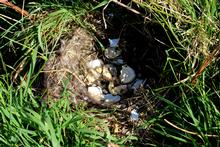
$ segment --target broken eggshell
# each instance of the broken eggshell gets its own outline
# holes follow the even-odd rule
[[[114,89],[113,89],[116,94],[121,95],[122,95],[128,92],[128,86],[126,85],[121,85],[114,87]]]
[[[129,89],[131,89],[135,94],[139,88],[140,89],[144,84],[146,82],[142,79],[136,79],[133,83],[129,85]]]
[[[103,63],[104,64],[102,60],[98,59],[93,60],[89,61],[86,65],[88,69],[95,69],[101,67],[102,67]]]
[[[103,96],[105,97],[103,98],[105,102],[110,103],[115,103],[121,100],[121,97],[119,95],[115,95],[115,96],[111,94],[107,94]]]
[[[124,60],[120,58],[117,58],[113,60],[112,63],[116,65],[121,65],[125,64]]]
[[[112,81],[113,78],[112,75],[107,67],[104,66],[103,69],[102,76],[103,74],[103,79],[108,81]]]
[[[94,100],[94,101],[99,102],[104,98],[104,96],[101,88],[96,86],[92,86],[88,87],[88,96]]]
[[[119,39],[119,38],[115,39],[109,39],[109,40],[110,47],[114,47],[112,48],[118,47]]]
[[[119,76],[121,83],[126,84],[131,82],[135,79],[136,75],[134,70],[130,67],[128,65],[124,65],[123,67],[122,65],[122,68],[120,72],[120,76]]]
[[[113,59],[119,56],[120,55],[121,55],[122,50],[120,48],[116,47],[110,47],[106,48],[104,53],[105,57],[109,59]]]
[[[116,67],[110,64],[107,64],[103,66],[103,70],[102,74],[104,79],[108,81],[112,81],[114,77],[118,76],[117,75],[117,71]]]
[[[122,95],[128,92],[128,86],[126,85],[121,85],[113,87],[115,86],[111,83],[110,83],[108,87],[110,93],[114,95]]]
[[[87,81],[84,81],[88,84],[86,85],[90,85],[97,81],[99,78],[100,80],[101,74],[96,71],[97,70],[91,69],[87,74],[85,80]]]
[[[85,78],[88,85],[90,85],[97,81],[99,79],[100,79],[102,71],[102,67],[104,63],[103,62],[103,61],[99,59],[97,59],[89,61],[86,65],[87,69],[88,69],[86,74],[86,78]]]
[[[133,109],[131,112],[131,113],[130,117],[131,121],[138,121],[139,119],[139,114],[136,109]]]

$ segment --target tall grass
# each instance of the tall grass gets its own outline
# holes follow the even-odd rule
[[[120,140],[115,137],[111,135],[106,123],[102,120],[95,117],[91,110],[91,112],[87,111],[80,107],[75,108],[71,106],[71,105],[67,98],[62,99],[56,103],[51,102],[50,108],[40,97],[34,96],[31,88],[24,80],[21,86],[15,87],[6,83],[2,82],[0,83],[1,87],[0,103],[1,107],[0,108],[1,118],[0,122],[1,126],[1,132],[0,141],[1,146],[18,146],[58,146],[69,145],[82,146],[86,145],[93,146],[102,146],[107,143],[116,141],[120,143]],[[25,93],[26,89],[28,91],[26,95]],[[124,143],[122,139],[122,143]]]
[[[164,144],[174,143],[173,141],[185,143],[196,145],[204,145],[219,144],[220,127],[219,122],[220,117],[219,114],[219,82],[215,81],[219,79],[217,75],[219,70],[216,66],[219,63],[217,59],[207,68],[199,78],[196,85],[191,85],[191,79],[213,48],[215,44],[219,43],[219,35],[220,31],[219,20],[219,13],[220,3],[214,0],[206,1],[199,1],[179,0],[177,1],[150,1],[141,3],[135,2],[140,6],[150,12],[153,16],[167,31],[171,41],[173,45],[167,52],[168,57],[164,69],[164,73],[168,73],[166,78],[173,76],[175,80],[165,89],[161,87],[162,88],[155,89],[156,96],[167,104],[165,108],[160,112],[167,113],[162,119],[161,123],[155,125],[152,130],[165,137],[171,139],[164,139]],[[161,90],[166,91],[171,91],[173,88],[175,95],[164,94]],[[157,94],[162,93],[162,96]]]

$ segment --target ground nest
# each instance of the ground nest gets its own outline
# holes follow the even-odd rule
[[[93,36],[83,28],[77,27],[73,28],[72,38],[61,41],[61,46],[49,59],[44,69],[44,85],[47,90],[47,96],[53,98],[60,99],[65,90],[69,95],[71,101],[76,104],[80,102],[85,101],[93,104],[97,104],[102,106],[113,107],[129,112],[129,116],[132,121],[136,121],[152,112],[157,104],[157,102],[152,95],[149,95],[149,89],[160,83],[160,75],[166,58],[165,53],[165,42],[167,42],[165,33],[160,25],[151,22],[145,23],[140,17],[123,10],[119,9],[120,13],[116,12],[106,11],[106,22],[109,27],[99,34],[106,34],[103,36],[98,36],[105,47],[104,51],[98,48]],[[134,22],[139,22],[137,23],[133,23],[127,18],[132,18]]]

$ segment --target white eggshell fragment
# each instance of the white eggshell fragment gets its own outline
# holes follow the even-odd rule
[[[103,96],[105,97],[104,98],[105,102],[110,103],[115,103],[121,100],[121,97],[118,95],[115,96],[111,94],[107,94]]]
[[[103,70],[102,74],[104,79],[108,81],[111,81],[113,79],[112,76],[111,72],[110,72],[108,67],[107,66],[103,66]]]
[[[98,67],[94,70],[98,73],[101,74],[103,71],[103,67]]]
[[[144,84],[144,80],[142,79],[137,79],[132,83],[131,88],[135,93],[141,86],[145,85]]]
[[[115,66],[111,64],[107,64],[104,66],[106,66],[114,78],[115,77],[117,76],[117,70]]]
[[[105,50],[104,55],[105,53],[106,58],[111,59],[113,59],[119,56],[120,55],[121,55],[122,50],[120,48],[110,47],[106,49]]]
[[[101,67],[103,65],[103,61],[99,59],[94,59],[96,60],[89,61],[86,65],[88,69],[95,69]]]
[[[86,77],[85,80],[87,85],[89,85],[93,83],[98,79],[92,75],[94,74],[89,73]]]
[[[117,58],[113,60],[112,63],[117,65],[121,65],[125,64],[124,60],[119,58]]]
[[[122,70],[120,72],[120,76],[119,76],[121,83],[126,84],[131,82],[135,79],[136,75],[134,70],[130,67],[128,65],[124,65],[123,67],[122,65]]]
[[[85,80],[86,78],[86,82],[89,86],[90,85],[97,81],[101,76],[101,74],[100,74],[96,71],[92,69],[91,69],[89,73],[87,74]]]
[[[103,70],[102,75],[103,73],[103,78],[108,81],[112,81],[114,76],[115,78],[117,75],[117,71],[116,67],[110,64],[107,64],[103,66]]]
[[[101,101],[102,98],[103,100],[104,96],[102,90],[100,87],[93,86],[89,86],[91,87],[88,87],[88,96],[96,101],[99,101],[97,102]]]
[[[139,119],[139,114],[136,109],[133,109],[131,112],[131,113],[130,117],[131,121],[138,121]]]
[[[118,46],[119,40],[119,38],[115,39],[109,39],[109,40],[110,47],[114,47],[113,48]]]

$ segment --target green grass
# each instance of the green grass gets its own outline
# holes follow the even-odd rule
[[[86,22],[82,22],[82,18],[93,8],[89,4],[78,2],[75,3],[71,6],[63,6],[59,3],[46,1],[45,3],[35,3],[29,6],[34,16],[38,18],[36,21],[32,22],[22,19],[17,23],[9,27],[7,31],[2,32],[1,36],[2,66],[3,74],[1,76],[1,84],[0,88],[1,92],[0,112],[1,116],[0,118],[1,132],[0,141],[1,146],[87,146],[106,146],[109,142],[120,144],[124,144],[137,138],[130,135],[124,137],[118,138],[111,133],[108,127],[109,123],[95,116],[104,114],[104,112],[100,112],[97,110],[85,110],[83,106],[73,106],[68,99],[68,94],[63,93],[63,98],[56,103],[52,101],[48,104],[43,100],[43,96],[36,94],[35,84],[40,81],[39,76],[44,64],[48,59],[48,55],[59,46],[59,40],[64,37],[63,35],[69,31],[73,25],[78,25],[84,27],[88,27]],[[13,63],[5,63],[7,54],[10,54],[10,51],[4,52],[3,49],[8,48],[14,49],[13,53],[18,60]],[[48,15],[44,16],[37,16],[47,11],[48,11]],[[22,52],[20,56],[17,53]]]
[[[96,118],[95,113],[98,113],[94,110],[84,110],[83,107],[77,107],[73,109],[70,103],[66,98],[62,99],[56,103],[51,102],[50,107],[43,101],[42,102],[40,97],[35,97],[32,92],[32,89],[28,88],[27,91],[28,94],[25,94],[26,89],[28,86],[24,80],[22,86],[14,87],[5,83],[1,82],[1,110],[0,108],[1,116],[1,134],[0,138],[2,147],[3,145],[11,146],[61,146],[65,145],[76,146],[103,146],[103,144],[107,144],[109,142],[115,142],[123,144],[124,140],[133,139],[129,137],[121,139],[118,139],[111,135],[106,122],[100,119]]]
[[[170,41],[174,44],[167,52],[168,57],[167,62],[164,67],[164,72],[168,74],[167,77],[172,72],[176,82],[183,80],[182,76],[186,78],[194,74],[198,70],[198,66],[202,65],[203,62],[207,56],[207,54],[211,52],[212,46],[218,43],[220,30],[219,27],[219,14],[220,6],[219,2],[214,0],[206,1],[190,1],[186,0],[182,1],[180,0],[171,2],[166,1],[154,2],[155,1],[140,3],[138,4],[152,13],[154,17],[166,30],[170,30],[175,39]],[[190,81],[192,77],[183,83],[180,83],[175,86],[172,86],[165,89],[162,88],[156,89],[155,93],[159,94],[161,90],[166,90],[170,91],[174,89],[176,96],[162,95],[157,96],[168,105],[162,110],[163,114],[167,111],[168,115],[162,118],[167,118],[174,125],[179,127],[178,129],[170,126],[164,122],[155,125],[152,129],[156,132],[171,139],[171,142],[176,140],[178,142],[188,143],[194,145],[212,145],[210,143],[219,144],[220,125],[219,122],[219,84],[216,80],[220,79],[217,75],[219,68],[216,67],[220,62],[216,59],[214,63],[211,64],[199,78],[197,83],[194,87]],[[180,128],[193,132],[192,134],[180,130]],[[172,56],[177,55],[181,58],[175,58],[178,56]],[[172,85],[175,83],[169,83]]]
[[[41,80],[39,76],[43,67],[49,56],[53,51],[59,47],[59,40],[66,37],[64,35],[71,31],[73,25],[77,25],[93,31],[91,25],[84,19],[87,14],[97,11],[95,8],[99,8],[107,3],[104,1],[99,3],[85,3],[81,1],[70,2],[54,1],[51,0],[28,3],[26,7],[31,14],[37,18],[33,21],[20,17],[17,13],[10,9],[6,9],[8,13],[4,13],[0,16],[1,26],[7,30],[1,31],[0,50],[1,59],[0,102],[0,146],[105,146],[111,142],[121,145],[127,145],[134,146],[140,144],[150,145],[154,146],[159,145],[169,145],[218,146],[220,142],[220,90],[219,59],[217,58],[208,66],[199,78],[195,86],[191,84],[192,77],[197,71],[204,61],[208,54],[212,51],[215,44],[219,43],[220,35],[220,28],[219,24],[220,16],[220,3],[216,0],[200,0],[192,1],[188,0],[166,1],[156,1],[152,0],[144,2],[132,2],[139,6],[139,8],[146,11],[146,16],[150,16],[152,20],[160,24],[164,28],[171,43],[170,48],[166,51],[167,59],[161,74],[164,84],[159,86],[151,91],[152,95],[164,105],[157,107],[154,114],[147,117],[140,126],[136,127],[134,132],[144,131],[143,135],[136,133],[132,133],[126,136],[119,137],[111,132],[110,123],[106,121],[105,117],[97,117],[100,116],[113,115],[114,111],[110,110],[88,109],[84,106],[74,106],[68,99],[68,93],[63,93],[63,98],[56,102],[51,101],[46,103],[43,99],[43,94],[36,91],[36,84]],[[13,56],[14,60],[8,60],[9,55]],[[5,10],[5,6],[1,5],[0,10]],[[186,81],[178,82],[184,79]]]

